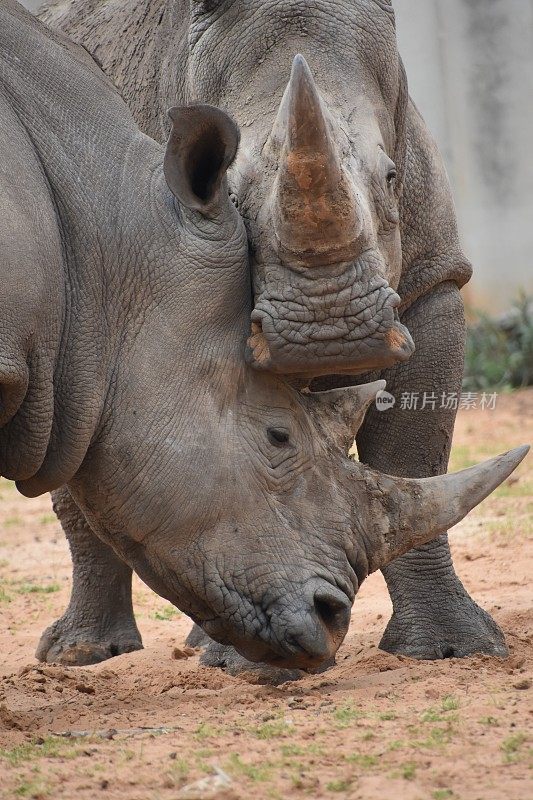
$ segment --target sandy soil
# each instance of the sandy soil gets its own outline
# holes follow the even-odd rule
[[[190,623],[138,581],[135,585],[135,604],[146,649],[88,669],[38,665],[32,656],[41,630],[61,614],[69,596],[69,554],[47,498],[27,501],[6,481],[0,483],[0,781],[1,798],[120,798],[124,800],[166,800],[184,798],[328,798],[401,799],[523,800],[533,796],[532,745],[533,702],[532,671],[533,614],[531,609],[533,460],[531,456],[515,476],[453,532],[452,543],[457,569],[473,596],[494,615],[506,633],[512,657],[507,662],[480,656],[469,659],[422,663],[381,653],[377,646],[391,607],[381,575],[368,579],[355,603],[352,628],[338,656],[338,665],[327,673],[277,687],[266,687],[199,666],[197,655],[178,658]],[[496,412],[470,410],[459,413],[453,467],[457,469],[533,438],[533,391],[500,397]]]

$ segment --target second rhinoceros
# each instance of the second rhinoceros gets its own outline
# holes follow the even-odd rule
[[[521,449],[458,475],[421,480],[394,479],[352,462],[342,452],[352,431],[344,420],[359,419],[380,385],[307,397],[244,364],[243,355],[250,299],[246,238],[242,221],[228,198],[224,175],[238,148],[238,130],[227,114],[206,105],[172,110],[173,129],[166,151],[138,131],[126,107],[83,49],[46,30],[12,0],[0,0],[0,267],[2,278],[0,345],[0,470],[28,497],[63,486],[55,502],[64,506],[74,564],[74,586],[69,610],[40,640],[39,658],[86,664],[141,646],[131,607],[131,568],[151,587],[190,615],[209,635],[253,660],[312,668],[332,657],[346,633],[353,598],[365,576],[458,520],[508,475],[525,454]]]

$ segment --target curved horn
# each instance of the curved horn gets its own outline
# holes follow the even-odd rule
[[[285,134],[273,205],[274,229],[282,254],[287,261],[294,260],[305,266],[333,263],[353,259],[357,253],[357,242],[361,229],[354,193],[341,164],[312,74],[303,56],[297,54],[293,63],[290,81],[284,96],[279,114],[276,134]]]
[[[371,383],[318,392],[310,392],[306,394],[319,417],[324,417],[328,431],[333,434],[338,444],[345,449],[349,449],[363,422],[368,409],[387,385],[385,380],[379,380]]]
[[[436,538],[463,519],[467,514],[498,487],[512,473],[525,457],[529,450],[529,446],[522,446],[474,467],[452,474],[422,479],[406,479],[379,474],[355,463],[354,468],[358,468],[358,479],[365,483],[368,514],[365,526],[364,520],[360,520],[357,527],[364,526],[364,538],[368,563],[368,573],[381,569],[399,556]]]

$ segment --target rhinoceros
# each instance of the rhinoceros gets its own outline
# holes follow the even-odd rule
[[[255,302],[252,310],[246,358],[255,370],[282,373],[295,386],[325,389],[384,377],[396,402],[385,414],[372,407],[356,441],[361,459],[374,468],[405,477],[435,476],[446,472],[463,372],[465,321],[460,289],[471,276],[471,266],[461,247],[448,180],[438,149],[409,95],[406,76],[397,47],[394,12],[390,0],[333,0],[327,3],[303,3],[298,0],[96,0],[65,0],[45,7],[42,17],[88,47],[118,87],[144,132],[163,140],[168,130],[167,107],[176,102],[206,101],[227,109],[242,127],[242,145],[229,174],[229,190],[245,221],[251,256]],[[385,650],[426,659],[466,656],[479,651],[504,657],[507,651],[503,634],[491,617],[470,598],[454,569],[446,534],[383,569],[394,607],[380,645]]]

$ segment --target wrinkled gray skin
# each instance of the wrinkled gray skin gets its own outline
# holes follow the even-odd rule
[[[139,132],[127,108],[86,52],[57,34],[52,35],[11,0],[2,0],[0,7],[0,389],[0,472],[29,497],[64,486],[54,497],[75,555],[73,599],[64,617],[44,634],[37,653],[41,659],[85,664],[142,646],[131,609],[131,568],[151,587],[187,613],[222,645],[233,645],[242,656],[280,666],[313,668],[330,661],[347,631],[352,600],[365,576],[458,520],[509,474],[525,453],[513,452],[461,475],[418,481],[391,478],[349,461],[343,453],[380,386],[307,396],[244,363],[244,339],[250,308],[246,236],[242,220],[229,199],[225,174],[238,146],[238,130],[227,114],[206,105],[172,110],[173,130],[166,150]]]
[[[399,398],[402,392],[446,394],[461,391],[465,327],[460,287],[470,278],[471,268],[460,247],[448,181],[437,148],[408,95],[406,79],[397,51],[393,11],[387,0],[359,0],[307,3],[290,0],[134,0],[75,0],[49,7],[43,17],[86,45],[119,87],[143,130],[158,139],[169,129],[165,110],[175,103],[200,99],[227,108],[242,128],[242,145],[228,181],[247,225],[254,280],[255,306],[247,356],[253,367],[299,376],[304,384],[314,376],[317,389],[348,384],[367,370],[387,379],[389,390]],[[383,649],[422,658],[441,658],[483,652],[502,656],[507,653],[503,635],[491,618],[472,601],[453,569],[446,535],[397,561],[384,571],[395,609],[380,644]],[[356,201],[339,224],[345,237],[351,213],[358,231],[346,251],[335,261],[335,244],[326,227],[322,244],[313,239],[314,253],[295,252],[281,222],[278,177],[287,161],[288,121],[283,99],[295,54],[302,53],[311,68],[322,111],[342,173]],[[456,410],[404,410],[398,406],[384,415],[371,410],[357,440],[363,462],[399,476],[431,476],[446,472]],[[212,661],[223,663],[233,656],[215,649]]]

